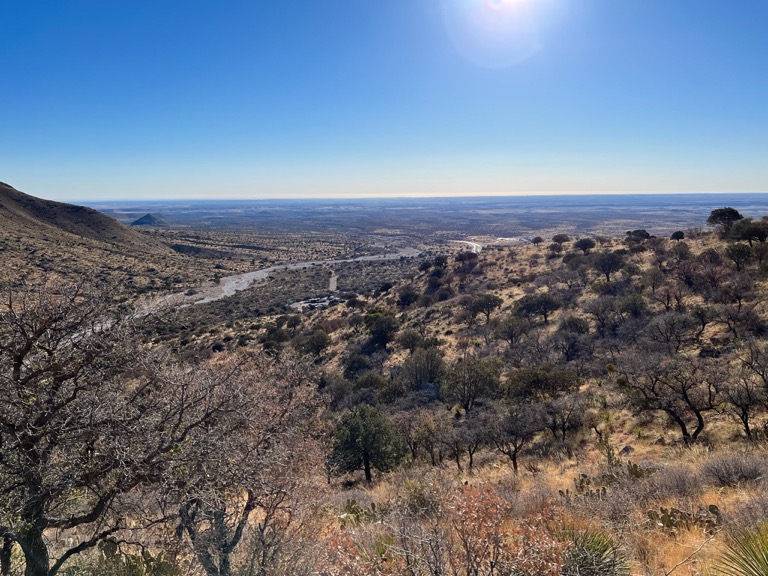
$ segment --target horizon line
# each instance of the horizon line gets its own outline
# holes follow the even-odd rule
[[[153,202],[186,201],[233,201],[266,200],[294,201],[307,200],[343,201],[358,200],[384,200],[427,199],[433,200],[448,199],[518,198],[597,196],[684,196],[707,195],[757,195],[768,194],[768,190],[762,191],[705,191],[699,192],[693,191],[671,192],[641,191],[622,191],[568,192],[564,191],[550,192],[520,193],[451,194],[409,194],[342,196],[323,196],[301,195],[287,197],[283,196],[228,196],[224,197],[204,196],[176,196],[145,198],[132,198],[124,197],[97,199],[73,199],[65,202],[138,202],[142,201]]]

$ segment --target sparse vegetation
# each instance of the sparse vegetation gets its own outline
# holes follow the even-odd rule
[[[750,571],[768,509],[765,457],[768,382],[766,276],[757,221],[739,217],[721,234],[636,229],[597,241],[558,231],[543,231],[537,241],[489,247],[477,253],[430,238],[420,258],[345,262],[271,271],[271,279],[218,301],[126,320],[124,312],[145,292],[136,282],[109,291],[68,289],[58,275],[34,290],[17,280],[4,288],[2,315],[0,451],[0,574],[275,574],[572,574],[764,574]],[[198,233],[170,228],[145,237],[201,247],[193,256],[161,251],[141,263],[148,280],[161,277],[162,262],[174,262],[172,285],[204,293],[209,279],[285,260],[302,261],[311,253],[323,259],[376,251],[370,244],[327,240],[266,255],[267,240],[239,231]],[[122,255],[95,272],[106,286]],[[290,232],[270,241],[293,246],[297,237]],[[541,250],[544,236],[553,238],[551,250]]]

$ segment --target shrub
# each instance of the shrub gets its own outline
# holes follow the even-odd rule
[[[748,482],[759,480],[765,475],[765,465],[763,459],[756,455],[741,453],[731,453],[714,456],[702,465],[702,473],[706,481],[720,487],[733,487]]]
[[[646,479],[646,498],[652,498],[663,499],[671,497],[688,497],[699,493],[701,489],[701,477],[694,471],[686,467],[677,467],[672,466],[662,468],[659,472]]]
[[[549,532],[543,518],[528,518],[522,523],[510,525],[506,519],[510,517],[512,510],[511,504],[497,496],[487,485],[479,486],[464,486],[451,497],[446,504],[447,514],[453,527],[454,547],[449,558],[451,574],[507,574],[511,576],[559,576],[562,563],[562,545]]]

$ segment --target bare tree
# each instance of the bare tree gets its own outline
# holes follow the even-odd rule
[[[687,314],[673,311],[664,312],[652,318],[644,331],[644,335],[652,341],[661,344],[666,349],[667,353],[673,356],[675,353],[679,352],[681,348],[692,342],[695,336],[697,325],[696,319]]]
[[[546,427],[546,415],[543,406],[534,402],[514,404],[510,406],[492,420],[488,431],[491,442],[499,451],[510,459],[514,472],[518,474],[518,456],[526,444],[540,431]]]
[[[468,356],[455,364],[449,369],[444,381],[441,385],[441,393],[445,399],[459,403],[465,410],[469,411],[474,407],[478,399],[482,397],[492,397],[498,394],[499,390],[500,366],[493,359],[482,359]]]
[[[615,334],[621,321],[618,304],[615,297],[611,296],[600,296],[586,303],[584,307],[585,312],[591,316],[595,323],[599,337],[607,337]]]
[[[736,418],[741,424],[749,441],[755,438],[752,428],[752,421],[757,410],[768,403],[767,390],[761,376],[747,366],[743,364],[737,372],[728,376],[722,386],[723,397],[726,403],[725,410]]]
[[[572,431],[577,430],[582,426],[585,412],[589,405],[590,399],[588,395],[577,391],[569,394],[562,394],[548,401],[545,406],[547,418],[547,426],[552,433],[554,438],[564,442],[568,433]]]
[[[664,411],[679,428],[686,446],[695,443],[706,425],[705,414],[716,409],[720,402],[719,386],[724,379],[721,367],[712,361],[697,359],[691,359],[681,356],[670,358],[649,355],[642,358],[636,357],[625,361],[620,372],[619,383],[629,395],[633,403],[642,410]]]
[[[314,381],[310,368],[306,363],[284,353],[277,359],[257,352],[238,356],[235,367],[213,366],[205,377],[215,379],[221,371],[235,370],[228,387],[232,405],[238,409],[229,415],[227,425],[200,429],[193,435],[186,459],[179,460],[167,476],[169,480],[164,487],[164,500],[172,506],[178,506],[176,535],[188,544],[208,576],[231,576],[236,549],[246,532],[252,531],[249,541],[251,546],[250,565],[253,574],[265,574],[281,554],[283,540],[293,521],[298,485],[307,476],[300,471],[319,458],[320,451],[312,448],[313,418],[317,406]],[[256,511],[257,521],[250,521]]]
[[[0,535],[4,541],[3,554],[9,556],[17,545],[23,554],[26,576],[54,576],[72,556],[95,546],[126,527],[124,506],[130,495],[145,486],[159,482],[186,451],[195,432],[218,426],[233,410],[226,372],[214,380],[200,380],[191,369],[168,369],[168,358],[151,358],[135,343],[128,323],[105,313],[110,294],[90,294],[80,286],[47,285],[5,291],[0,319],[0,508],[4,511]],[[46,538],[46,531],[76,529],[81,537],[78,544],[60,549]]]
[[[282,445],[272,428],[259,428],[275,420],[266,388],[245,387],[242,362],[184,366],[160,352],[150,354],[136,342],[129,322],[108,313],[109,294],[88,292],[81,286],[50,285],[5,291],[0,317],[0,508],[4,512],[0,529],[5,561],[17,546],[23,556],[25,576],[55,576],[70,558],[106,540],[119,538],[138,528],[167,519],[168,499],[153,500],[149,494],[183,496],[180,517],[197,506],[188,488],[228,483],[229,461],[241,456],[227,451],[227,446],[246,446],[250,458]],[[78,543],[68,546],[48,538],[51,530],[78,530]],[[264,492],[255,491],[237,504],[248,510],[261,505]],[[275,451],[267,457],[253,460],[274,466]],[[262,443],[248,444],[259,430],[265,435]],[[293,404],[284,400],[278,410],[287,412]],[[259,406],[261,420],[253,420],[254,406]],[[199,484],[203,470],[208,480]]]

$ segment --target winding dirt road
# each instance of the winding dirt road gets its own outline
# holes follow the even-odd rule
[[[277,265],[262,269],[235,275],[220,278],[219,284],[210,283],[204,286],[197,288],[194,294],[175,293],[160,297],[140,307],[137,316],[145,316],[164,309],[185,307],[193,305],[210,303],[233,295],[237,292],[244,290],[258,282],[266,280],[273,272],[281,270],[297,270],[309,268],[318,265],[329,265],[345,263],[392,260],[419,256],[421,251],[414,248],[403,248],[398,252],[345,259],[334,259],[299,262]],[[336,278],[335,272],[331,276],[329,288],[333,291]]]
[[[462,240],[451,240],[451,242],[463,244],[467,245],[471,248],[471,252],[478,253],[482,251],[483,247],[481,244],[474,242]]]

